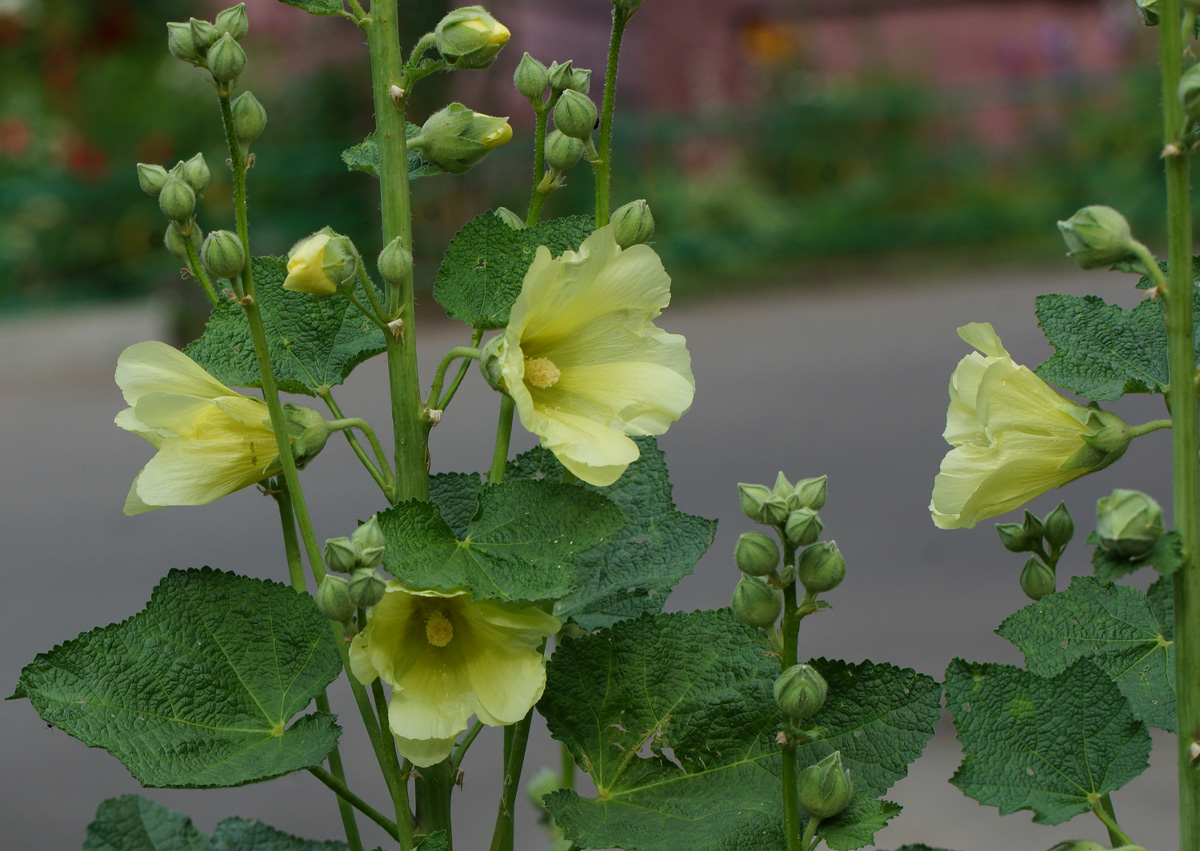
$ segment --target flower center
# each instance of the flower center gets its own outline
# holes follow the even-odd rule
[[[437,647],[445,647],[453,639],[453,627],[450,621],[441,610],[436,610],[426,618],[426,638],[431,644]]]
[[[551,388],[561,378],[561,371],[550,359],[543,357],[525,360],[525,379],[534,386],[543,389]]]

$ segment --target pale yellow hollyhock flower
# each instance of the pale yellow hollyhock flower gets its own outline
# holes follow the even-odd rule
[[[670,301],[670,280],[657,254],[646,244],[622,250],[616,242],[612,224],[594,231],[576,252],[568,251],[555,260],[545,246],[539,247],[514,304],[506,331],[489,345],[497,358],[500,384],[514,400],[523,426],[537,436],[568,470],[583,481],[599,486],[611,485],[639,455],[638,447],[627,435],[661,435],[691,406],[695,385],[685,338],[659,330],[652,322]]]
[[[379,677],[392,688],[388,719],[400,753],[419,767],[434,765],[450,755],[457,736],[467,729],[472,714],[485,724],[495,726],[512,724],[524,717],[542,695],[546,678],[542,652],[544,640],[558,632],[560,621],[535,607],[488,601],[473,601],[466,592],[411,591],[389,580],[383,599],[370,610],[366,628],[354,637],[349,652],[352,673],[364,685]]]
[[[945,440],[954,447],[944,458],[935,480],[930,509],[935,524],[942,529],[971,528],[979,521],[1009,511],[1043,493],[1110,464],[1124,453],[1131,438],[1123,421],[1111,413],[1075,404],[1059,395],[1029,369],[1014,362],[989,323],[974,323],[958,328],[959,337],[979,350],[963,358],[951,376]]]
[[[161,342],[144,342],[126,348],[119,358],[115,378],[129,407],[118,414],[116,424],[145,438],[159,450],[135,479],[127,497],[124,514],[133,515],[164,506],[205,504],[280,472],[274,433],[270,426],[268,409],[263,401],[239,394],[217,381],[183,353]]]
[[[324,255],[325,249],[331,238],[331,234],[319,232],[296,244],[289,254],[287,265],[288,274],[283,285],[284,289],[322,296],[329,296],[337,292],[338,283],[331,278],[324,267],[325,262]]]

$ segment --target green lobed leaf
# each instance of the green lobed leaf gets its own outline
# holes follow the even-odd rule
[[[361,142],[344,151],[341,156],[348,170],[364,172],[379,178],[380,154],[376,133],[373,129]],[[418,149],[409,148],[407,152],[407,163],[409,180],[443,173],[442,169],[427,161]],[[410,122],[406,122],[406,138],[410,140],[420,133],[420,128]]]
[[[1124,785],[1147,768],[1151,740],[1145,724],[1135,719],[1123,694],[1104,670],[1082,658],[1056,676],[1045,678],[1013,666],[954,659],[946,671],[946,697],[965,756],[951,782],[965,794],[985,805],[996,806],[1003,816],[1024,809],[1033,810],[1035,823],[1056,825],[1092,808],[1091,801]]]
[[[856,664],[822,658],[810,661],[828,684],[828,697],[821,710],[803,723],[807,734],[798,742],[797,755],[801,766],[814,764],[835,751],[841,751],[844,765],[850,770],[856,787],[873,798],[882,795],[897,781],[907,775],[907,766],[918,758],[932,736],[941,711],[941,687],[933,678],[910,669],[903,669],[887,664],[867,662]]]
[[[574,557],[601,543],[619,531],[624,521],[620,511],[600,495],[552,481],[513,481],[480,490],[477,510],[468,515],[461,502],[451,503],[446,511],[459,524],[470,517],[461,539],[433,502],[410,501],[396,505],[378,515],[387,543],[382,566],[408,588],[470,592],[474,598],[525,601],[556,599],[572,592],[578,585]],[[440,488],[443,500],[447,489]]]
[[[900,805],[856,793],[847,808],[836,816],[820,823],[818,832],[825,845],[832,851],[853,851],[873,843],[875,833],[885,827],[889,821],[900,813],[902,809]]]
[[[1147,298],[1131,310],[1107,303],[1097,296],[1043,295],[1036,298],[1036,308],[1039,324],[1056,353],[1034,371],[1047,382],[1073,391],[1083,397],[1100,401],[1112,401],[1127,393],[1162,393],[1168,384],[1167,347],[1162,301]],[[1200,319],[1200,296],[1193,292],[1193,315]]]
[[[480,499],[484,489],[484,481],[478,473],[440,473],[430,477],[429,482],[430,501],[436,504],[441,515],[456,537],[465,540],[470,522],[478,511]]]
[[[778,746],[774,738],[782,723],[771,691],[779,663],[765,654],[761,635],[725,611],[643,615],[581,638],[563,641],[549,663],[546,693],[539,705],[553,736],[565,744],[596,785],[598,797],[590,800],[563,789],[544,799],[557,825],[580,847],[666,851],[679,848],[748,851],[782,846]],[[858,793],[848,809],[821,826],[831,848],[850,849],[866,845],[899,807],[872,799],[907,771],[904,759],[915,759],[931,736],[940,710],[940,688],[931,678],[890,666],[817,660],[814,664],[831,678],[829,707],[813,718],[814,733],[799,750],[802,767],[838,747],[855,778]]]
[[[342,0],[281,0],[284,4],[295,6],[315,15],[324,16],[331,16],[340,15],[344,9]]]
[[[256,821],[250,821],[238,818],[228,818],[219,823],[212,837],[209,851],[347,851],[348,846],[344,842],[334,841],[305,840],[282,832]]]
[[[579,556],[576,561],[581,584],[577,591],[555,604],[554,614],[565,621],[568,617],[589,631],[649,612],[660,612],[672,587],[692,570],[714,539],[716,522],[677,511],[672,499],[672,488],[663,454],[653,437],[634,437],[642,454],[611,487],[600,488],[580,482],[575,486],[599,493],[614,503],[625,517],[626,526],[607,542]],[[508,466],[505,480],[532,479],[562,480],[564,469],[549,451],[540,447],[515,458]]]
[[[590,800],[563,789],[543,799],[566,838],[585,848],[623,848],[650,851],[721,848],[744,851],[783,847],[782,824],[779,814],[779,751],[774,739],[781,722],[771,689],[779,664],[763,654],[761,635],[724,611],[643,615],[590,635],[560,643],[548,665],[546,692],[538,706],[554,737],[565,744],[596,785],[598,797]]]
[[[1130,560],[1104,550],[1099,544],[1098,534],[1094,531],[1089,534],[1086,542],[1095,545],[1091,560],[1096,577],[1101,583],[1110,584],[1120,578],[1144,567],[1152,567],[1163,577],[1168,577],[1185,564],[1182,549],[1182,536],[1175,530],[1169,530],[1161,536],[1147,555],[1137,560]]]
[[[170,810],[160,804],[138,795],[125,795],[107,800],[99,805],[94,819],[87,828],[83,851],[206,851],[209,847],[208,837],[196,828],[189,817]]]
[[[1049,595],[1008,617],[996,632],[1022,649],[1029,671],[1043,677],[1059,674],[1080,658],[1090,659],[1108,674],[1128,700],[1134,716],[1149,725],[1175,732],[1176,712],[1173,631],[1173,606],[1170,580],[1159,579],[1146,595],[1133,587],[1102,584],[1092,577],[1076,576],[1067,590]]]
[[[450,851],[450,845],[445,831],[436,831],[423,839],[416,847],[415,851]]]
[[[447,248],[434,284],[434,297],[450,316],[478,329],[500,329],[507,324],[511,307],[520,292],[525,275],[539,246],[546,245],[555,257],[567,250],[576,250],[593,229],[592,219],[585,217],[559,218],[516,230],[491,212],[485,212],[466,224],[453,238]]]
[[[93,747],[101,747],[120,760],[143,786],[200,788],[236,786],[319,765],[337,741],[340,730],[330,713],[305,714],[286,727],[341,670],[340,658],[328,624],[310,596],[298,594],[284,585],[204,568],[171,572],[154,590],[146,609],[121,623],[95,629],[38,656],[21,671],[20,682],[41,718]]]
[[[382,331],[358,311],[347,298],[336,296],[325,299],[281,288],[287,274],[285,257],[259,257],[252,260],[258,304],[263,318],[271,361],[281,391],[312,395],[342,383],[359,363],[386,350]],[[232,386],[261,387],[261,378],[245,311],[235,302],[226,300],[216,305],[203,335],[183,351],[218,380]],[[360,284],[357,292],[360,300],[366,298]]]

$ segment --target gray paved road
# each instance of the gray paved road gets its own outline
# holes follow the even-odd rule
[[[1024,602],[1016,581],[1022,560],[1000,549],[988,523],[973,531],[938,532],[925,509],[944,445],[941,441],[948,374],[966,349],[953,330],[967,321],[991,321],[1019,361],[1036,364],[1049,353],[1031,316],[1033,295],[1102,285],[1109,300],[1135,302],[1128,276],[1007,274],[914,287],[842,286],[831,292],[782,290],[668,309],[663,326],[688,335],[698,384],[695,407],[662,441],[673,469],[676,502],[682,509],[722,521],[715,546],[671,599],[670,608],[687,609],[725,605],[735,580],[730,554],[737,535],[750,527],[737,510],[737,481],[771,482],[780,468],[793,478],[828,473],[830,497],[822,518],[848,559],[849,578],[831,597],[835,610],[805,623],[801,654],[894,662],[939,676],[952,655],[1018,663],[1019,654],[990,630]],[[34,654],[95,626],[123,619],[141,608],[152,586],[170,568],[204,564],[282,580],[274,506],[251,491],[205,506],[125,518],[120,511],[129,482],[149,456],[148,446],[111,424],[122,403],[111,376],[116,356],[125,345],[163,335],[159,312],[151,306],[103,310],[40,321],[0,321],[0,473],[5,488],[0,533],[4,546],[0,680],[10,684]],[[6,769],[0,813],[7,849],[75,849],[99,801],[138,789],[118,762],[41,723],[26,701],[0,703],[0,764]],[[946,783],[960,757],[952,728],[945,720],[929,750],[891,794],[907,811],[879,836],[882,849],[918,841],[961,851],[1041,850],[1066,837],[1104,838],[1098,822],[1081,818],[1059,829],[1034,828],[1027,813],[1002,818],[967,799]],[[304,773],[263,785],[223,791],[151,791],[149,796],[193,816],[203,830],[228,814],[252,817],[303,836],[335,837],[340,827],[328,793]],[[379,499],[343,443],[334,442],[304,475],[319,537],[339,536],[379,507]],[[1158,851],[1176,846],[1173,760],[1168,740],[1159,735],[1151,769],[1115,800],[1122,825],[1139,843]],[[472,442],[495,421],[495,399],[474,374],[432,437],[435,470],[487,469],[491,437]],[[1067,494],[1084,530],[1096,498],[1117,486],[1142,487],[1168,502],[1168,439],[1164,432],[1141,439],[1117,466],[1077,483]],[[484,736],[467,765],[466,797],[458,802],[460,849],[485,849],[493,811],[497,736]],[[382,363],[362,366],[338,397],[346,413],[386,424]],[[439,324],[422,335],[423,374],[429,375],[439,355],[465,335]],[[352,786],[377,789],[377,778],[362,741],[347,733]],[[546,846],[527,807],[522,810],[517,847],[532,851]],[[1116,409],[1132,421],[1160,416],[1158,407],[1139,399]],[[531,772],[556,755],[543,736],[526,765]],[[1066,567],[1085,573],[1086,554],[1080,547]],[[1063,494],[1043,496],[1032,508],[1044,514]],[[335,709],[349,707],[347,695],[334,691]],[[55,353],[55,340],[67,340],[69,352]],[[520,433],[519,449],[533,444]]]

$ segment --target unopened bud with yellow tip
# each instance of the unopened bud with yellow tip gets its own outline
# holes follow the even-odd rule
[[[452,66],[459,69],[483,69],[490,66],[499,52],[509,40],[511,32],[481,6],[475,5],[452,10],[439,22],[434,32],[436,46],[443,59]]]
[[[418,135],[409,140],[409,149],[419,149],[429,162],[445,171],[456,174],[463,173],[480,160],[491,150],[510,141],[513,133],[506,117],[495,117],[476,112],[459,103],[452,103],[427,119]]]
[[[348,238],[337,234],[328,227],[296,243],[289,252],[287,266],[288,274],[283,285],[284,289],[322,297],[331,296],[343,287],[353,287],[357,268],[357,254]]]

